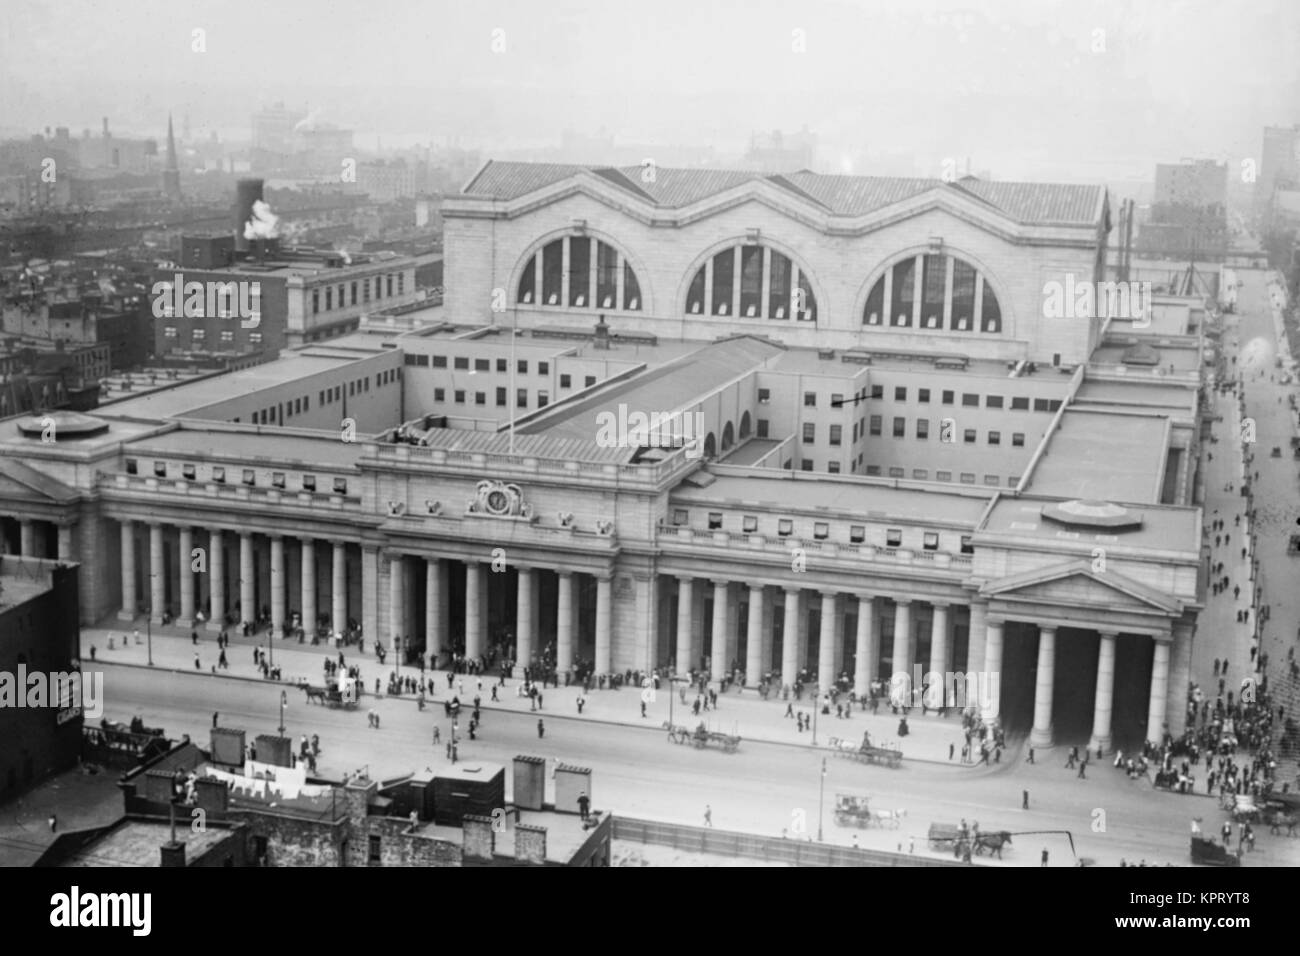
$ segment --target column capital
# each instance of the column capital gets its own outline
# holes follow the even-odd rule
[[[783,589],[787,597],[797,598],[803,589],[801,587],[789,586],[783,586]]]
[[[1039,624],[1038,627],[1040,634],[1049,633],[1054,634],[1058,631],[1058,626],[1054,624]]]
[[[749,589],[751,593],[761,593],[766,590],[766,585],[759,583],[751,583],[749,585]]]
[[[830,598],[833,600],[837,598],[842,592],[836,589],[818,589],[824,598]]]
[[[1117,630],[1095,628],[1095,629],[1100,637],[1105,638],[1116,639],[1119,633]]]
[[[693,576],[689,575],[674,575],[680,583],[687,584],[691,584],[694,580]]]
[[[730,580],[720,579],[710,579],[710,583],[716,588],[726,588],[732,583]]]
[[[565,570],[557,570],[556,572],[558,577],[562,580],[567,579],[572,579],[574,572]]]
[[[864,603],[870,603],[874,601],[877,596],[873,593],[869,592],[858,592],[856,596],[859,602]]]
[[[893,601],[896,606],[903,607],[909,607],[914,603],[912,598],[893,598]]]
[[[1002,628],[1007,622],[1005,618],[995,617],[988,617],[985,622],[987,627],[993,627]]]
[[[613,573],[608,571],[596,571],[591,573],[599,583],[610,584],[612,581]]]

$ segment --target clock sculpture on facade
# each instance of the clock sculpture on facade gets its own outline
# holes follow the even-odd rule
[[[521,490],[517,485],[496,480],[484,480],[477,483],[475,496],[469,503],[467,513],[498,517],[506,517],[531,519],[531,509],[523,500]]]

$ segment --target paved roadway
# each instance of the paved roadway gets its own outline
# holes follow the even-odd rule
[[[930,823],[977,819],[983,829],[1073,830],[1079,855],[1116,866],[1121,858],[1186,864],[1190,816],[1203,816],[1207,830],[1218,826],[1223,816],[1209,798],[1154,792],[1146,781],[1130,781],[1107,765],[1090,767],[1087,781],[1064,769],[1058,751],[1033,766],[1009,764],[977,769],[939,763],[907,762],[898,770],[864,766],[832,757],[827,760],[826,807],[833,805],[835,791],[870,793],[876,806],[908,810],[899,830],[854,830],[836,827],[828,815],[823,825],[826,840],[848,844],[856,831],[863,846],[892,849],[914,837],[917,853],[926,853],[924,835]],[[481,739],[461,743],[461,761],[481,759],[507,763],[519,752],[592,767],[595,804],[629,815],[699,824],[706,804],[711,805],[715,827],[778,835],[803,810],[810,836],[817,830],[821,756],[803,747],[747,740],[736,755],[669,744],[662,730],[588,721],[547,711],[545,740],[538,740],[535,713],[484,709]],[[306,705],[302,693],[288,690],[287,735],[320,734],[322,749],[318,770],[333,779],[365,765],[382,780],[413,770],[446,765],[445,747],[432,745],[432,727],[447,723],[440,705],[421,712],[410,699],[365,699],[356,712]],[[272,734],[278,726],[281,685],[106,664],[106,716],[123,721],[138,713],[176,738],[185,733],[206,745],[213,710],[219,710],[221,725]],[[1073,863],[1068,841],[1062,836],[1031,836],[1018,841],[1006,864],[1038,865],[1041,848],[1049,848],[1051,866]],[[1300,863],[1300,841],[1262,835],[1248,865]],[[381,716],[381,730],[368,727],[365,711],[373,706]],[[1105,811],[1105,832],[1092,832],[1096,810]],[[1021,810],[1021,788],[1031,790],[1031,810]]]

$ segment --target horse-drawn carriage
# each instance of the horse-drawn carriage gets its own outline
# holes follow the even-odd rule
[[[901,808],[871,809],[869,805],[869,798],[864,795],[837,794],[834,816],[835,823],[842,826],[879,827],[899,828],[902,819],[906,814],[906,810]]]
[[[356,709],[359,702],[359,686],[355,678],[345,677],[329,677],[325,685],[302,684],[308,704],[313,702],[332,708]]]
[[[863,738],[860,744],[852,740],[836,737],[829,737],[829,746],[836,755],[853,759],[859,762],[884,765],[890,768],[897,768],[903,757],[901,749],[894,745],[876,746],[871,743],[869,732],[864,731]]]
[[[1194,793],[1195,776],[1191,775],[1185,775],[1176,770],[1158,770],[1155,775],[1153,782],[1155,788],[1187,794]]]
[[[1240,850],[1235,854],[1213,840],[1193,835],[1191,839],[1191,859],[1193,863],[1217,866],[1240,866]]]
[[[709,731],[703,721],[693,730],[683,725],[672,724],[665,722],[664,726],[667,731],[669,741],[679,744],[691,743],[699,750],[711,744],[718,746],[726,753],[733,753],[738,750],[741,740],[739,735],[725,733],[718,731]]]
[[[986,852],[1001,859],[1002,849],[1012,843],[1012,835],[1009,831],[1001,830],[986,831],[953,825],[933,823],[929,828],[928,841],[931,848],[937,850],[952,850],[955,857],[962,858],[968,850],[977,855]]]
[[[1224,794],[1220,808],[1230,811],[1234,822],[1240,823],[1245,822],[1256,823],[1260,818],[1260,808],[1251,794]]]

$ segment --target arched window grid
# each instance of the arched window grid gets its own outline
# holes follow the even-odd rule
[[[739,243],[714,253],[697,269],[688,287],[685,305],[686,315],[760,320],[817,322],[817,302],[808,276],[789,256],[766,245],[755,243]]]
[[[999,334],[1002,330],[1002,315],[996,294],[982,271],[968,262],[951,254],[922,252],[891,263],[874,282],[866,298],[862,315],[863,325],[870,328],[917,330],[921,331]]]
[[[546,243],[529,258],[520,274],[516,291],[516,304],[531,307],[548,307],[609,312],[643,310],[642,293],[636,272],[618,248],[596,237],[574,234],[559,237]]]

